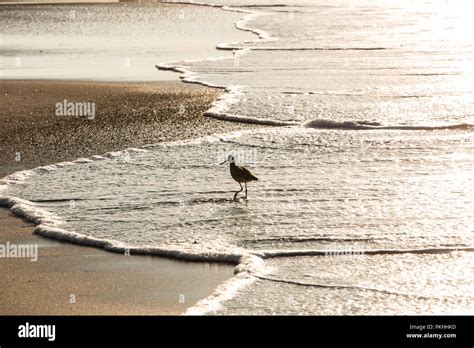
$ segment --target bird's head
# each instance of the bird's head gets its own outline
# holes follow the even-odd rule
[[[223,162],[222,161],[221,165],[228,162],[229,163],[235,163],[235,159],[233,155],[229,155],[227,159]]]

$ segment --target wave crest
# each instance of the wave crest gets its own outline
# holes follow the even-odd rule
[[[304,127],[319,129],[335,129],[358,130],[457,130],[474,130],[474,125],[465,123],[449,125],[435,125],[431,126],[425,125],[383,125],[377,122],[359,121],[337,121],[325,119],[316,119],[304,123]]]

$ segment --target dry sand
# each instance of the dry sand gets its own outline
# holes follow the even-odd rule
[[[0,95],[0,177],[19,170],[146,144],[194,137],[246,128],[251,126],[219,121],[201,116],[218,95],[219,91],[174,82],[155,83],[107,83],[47,81],[2,81]],[[233,275],[233,266],[214,263],[196,263],[149,256],[126,256],[97,249],[58,242],[33,234],[33,225],[14,217],[8,210],[0,208],[0,243],[37,244],[39,248],[38,262],[32,262],[28,259],[0,258],[0,273],[2,277],[0,284],[0,315],[81,314],[178,314],[199,300],[210,295],[216,286]],[[95,119],[55,116],[55,104],[64,100],[96,102],[97,112]]]

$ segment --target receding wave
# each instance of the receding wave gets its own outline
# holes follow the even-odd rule
[[[424,130],[428,131],[445,130],[465,130],[469,131],[474,130],[474,124],[465,123],[448,125],[384,125],[378,122],[364,121],[337,121],[325,119],[317,119],[301,123],[293,121],[285,121],[246,116],[236,115],[223,112],[216,112],[212,109],[204,113],[205,116],[212,117],[220,120],[258,125],[277,126],[303,126],[308,128],[321,129],[361,130]]]
[[[203,114],[206,116],[227,121],[243,123],[255,124],[259,125],[278,126],[289,126],[298,125],[298,123],[289,121],[283,121],[268,119],[236,115],[225,113],[221,113],[210,111],[208,111]]]
[[[198,80],[196,76],[181,66],[175,66],[163,63],[155,66],[158,70],[169,71],[178,72],[176,73],[181,73],[180,78],[182,81],[186,83],[197,84],[208,87],[220,89],[224,89],[227,87],[223,86],[217,85],[207,82]]]
[[[70,242],[71,243],[101,248],[105,250],[119,253],[130,252],[130,254],[143,255],[153,255],[169,257],[193,261],[215,261],[233,263],[238,263],[243,254],[229,252],[225,253],[213,252],[204,252],[201,250],[179,250],[178,248],[166,247],[157,247],[153,246],[147,247],[129,245],[113,240],[98,238],[67,230],[57,227],[59,219],[52,214],[31,205],[29,201],[8,197],[0,197],[0,206],[8,206],[13,213],[37,225],[34,230],[34,233],[57,240]]]
[[[439,248],[434,247],[434,248],[404,249],[376,249],[368,250],[362,249],[358,250],[350,249],[346,251],[341,249],[331,250],[285,250],[263,251],[259,253],[259,256],[265,259],[269,258],[299,256],[313,256],[342,255],[347,255],[355,253],[362,255],[381,255],[404,254],[429,254],[448,253],[461,251],[466,252],[474,252],[474,247],[447,247]]]
[[[361,242],[365,241],[366,242],[373,241],[381,238],[349,238],[327,237],[291,237],[269,238],[261,238],[241,240],[241,244],[258,243],[270,243],[277,242],[294,243],[317,242]]]
[[[304,124],[307,128],[324,129],[336,129],[359,130],[474,130],[474,125],[465,123],[461,124],[447,125],[436,125],[430,126],[426,125],[383,125],[377,122],[357,121],[336,121],[324,119],[315,119]]]
[[[352,284],[341,284],[319,283],[312,283],[296,280],[276,278],[274,277],[262,275],[261,274],[249,273],[253,276],[260,280],[276,282],[295,285],[299,286],[312,287],[322,288],[345,289],[355,289],[365,291],[369,291],[382,293],[390,295],[402,296],[407,297],[413,297],[421,299],[430,300],[434,298],[430,297],[424,296],[417,294],[409,294],[396,291],[392,291],[387,289],[369,287]]]
[[[270,47],[248,46],[236,46],[227,44],[225,45],[218,45],[217,48],[222,50],[226,50],[249,49],[255,51],[371,51],[388,50],[391,48],[383,47]]]

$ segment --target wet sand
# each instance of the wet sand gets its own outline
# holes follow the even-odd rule
[[[54,81],[0,81],[0,171],[0,177],[16,171],[53,163],[61,162],[147,144],[191,138],[252,127],[248,125],[220,121],[202,115],[219,95],[221,91],[178,82],[142,83],[70,82]],[[65,101],[70,102],[94,102],[96,114],[94,118],[67,116],[55,116],[56,104]]]
[[[145,144],[189,138],[246,128],[254,126],[218,121],[201,115],[219,95],[219,91],[177,82],[149,83],[120,83],[41,81],[2,81],[0,92],[0,178],[16,171]],[[2,277],[0,284],[0,314],[7,315],[128,314],[179,314],[199,300],[211,294],[215,287],[233,275],[233,266],[214,263],[186,262],[157,257],[120,255],[97,249],[58,242],[33,234],[33,225],[15,217],[6,209],[0,208],[0,244],[38,244],[38,262],[17,258],[0,258],[0,273]],[[84,117],[55,116],[55,104],[64,100],[96,102],[96,115],[92,121]]]

